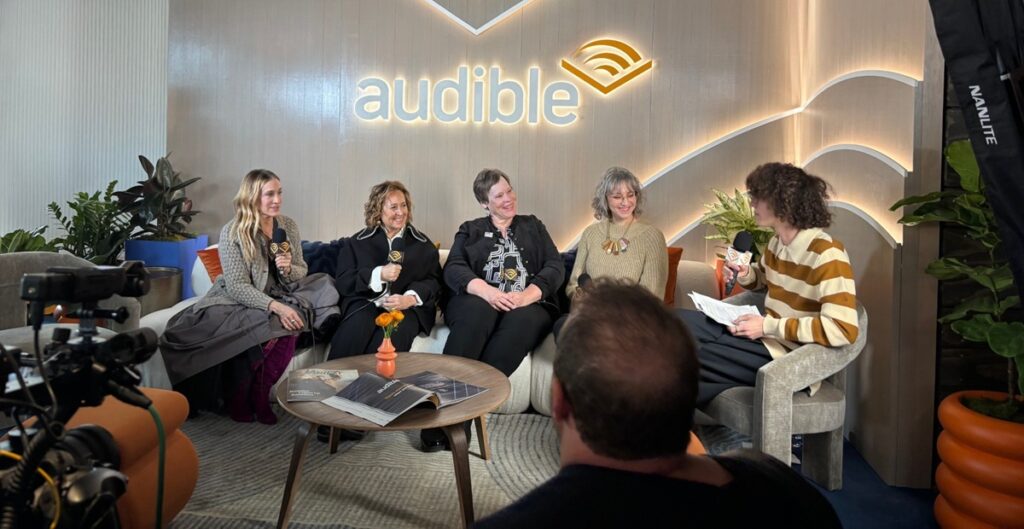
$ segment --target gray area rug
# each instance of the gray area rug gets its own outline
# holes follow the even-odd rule
[[[373,432],[360,441],[341,443],[338,454],[329,455],[327,445],[312,439],[306,454],[301,484],[291,520],[291,527],[301,529],[356,528],[444,528],[461,526],[451,452],[425,454],[418,451],[418,432]],[[235,423],[226,417],[207,414],[187,422],[182,428],[194,443],[200,458],[199,482],[189,504],[170,525],[170,529],[267,529],[275,526],[296,431],[301,422],[279,411],[280,422],[274,426]],[[489,463],[478,457],[479,449],[474,428],[470,446],[470,462],[475,513],[478,519],[504,507],[555,474],[558,469],[558,442],[549,417],[533,414],[487,416],[492,459]],[[711,454],[724,451],[743,441],[728,431],[698,432]]]
[[[312,440],[307,451],[301,485],[293,508],[292,527],[308,529],[343,528],[392,528],[457,527],[461,525],[451,452],[425,454],[418,451],[418,432],[372,432],[361,441],[341,443],[338,454],[330,455],[326,445]],[[190,502],[169,527],[173,529],[212,528],[255,529],[275,526],[298,420],[280,413],[281,422],[274,426],[235,423],[228,418],[209,414],[187,422],[183,428],[195,445],[200,457],[199,481]],[[475,513],[478,519],[497,510],[558,472],[557,443],[549,418],[537,415],[490,415],[488,425],[493,461],[482,461],[474,430],[470,458]]]

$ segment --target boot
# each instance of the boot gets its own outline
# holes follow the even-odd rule
[[[235,389],[228,402],[228,412],[231,419],[237,422],[249,423],[254,421],[254,411],[250,395],[253,384],[253,378],[248,376],[239,381]]]
[[[294,334],[269,341],[264,348],[264,357],[256,369],[252,391],[252,400],[257,418],[262,424],[276,424],[277,418],[270,405],[270,393],[274,385],[284,372],[294,354],[297,338]]]

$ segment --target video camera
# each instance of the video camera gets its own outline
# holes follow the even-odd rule
[[[120,333],[108,339],[101,337],[96,325],[97,317],[124,323],[129,314],[123,306],[114,310],[98,308],[97,303],[114,295],[137,297],[149,292],[149,277],[141,262],[129,261],[119,267],[51,268],[44,273],[26,274],[21,281],[21,298],[29,303],[29,318],[34,334],[35,349],[32,354],[0,344],[0,374],[6,383],[0,394],[0,406],[16,423],[0,446],[0,529],[23,527],[119,527],[115,501],[126,491],[127,479],[119,470],[121,453],[109,432],[99,426],[89,425],[65,431],[64,425],[82,406],[98,406],[108,394],[140,408],[149,408],[153,402],[137,389],[141,378],[133,366],[150,358],[157,348],[157,335],[147,328]],[[45,305],[53,302],[80,303],[81,307],[67,315],[80,320],[77,335],[72,337],[71,328],[55,327],[51,342],[40,351],[38,335],[42,327]],[[21,422],[20,412],[28,409],[38,420],[29,426]]]

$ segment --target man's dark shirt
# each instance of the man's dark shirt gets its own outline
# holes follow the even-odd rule
[[[564,468],[553,478],[511,505],[478,522],[473,527],[480,529],[502,528],[581,527],[628,527],[721,528],[842,528],[830,504],[814,487],[799,475],[776,460],[756,452],[745,450],[713,458],[733,476],[733,481],[721,487],[651,474],[643,474],[586,465],[575,465]]]

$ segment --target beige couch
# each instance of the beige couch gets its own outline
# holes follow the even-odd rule
[[[526,357],[510,378],[512,389],[509,399],[496,411],[500,413],[523,413],[531,406],[538,412],[551,416],[550,391],[553,361],[555,350],[553,336],[549,335],[535,350]],[[717,285],[713,268],[705,263],[682,260],[678,266],[675,300],[676,307],[694,308],[687,293],[694,291],[717,298]],[[412,350],[420,352],[442,353],[449,331],[440,319],[430,335],[419,335],[413,343]],[[140,325],[151,328],[159,334],[163,332],[170,317],[193,304],[197,298],[189,298],[172,307],[148,314],[141,319]],[[326,359],[328,344],[318,344],[298,351],[289,366],[288,370],[310,367]],[[192,287],[198,295],[204,294],[213,285],[201,262],[196,259],[192,275]],[[157,362],[151,362],[151,369],[143,375],[149,386],[169,388],[170,384],[165,372]],[[443,266],[448,251],[441,250],[441,260]]]

